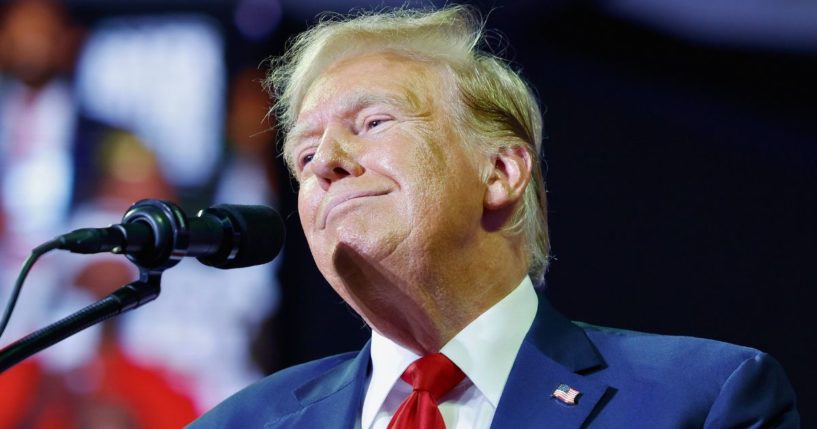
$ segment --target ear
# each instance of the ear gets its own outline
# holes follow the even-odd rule
[[[484,199],[484,207],[489,210],[497,210],[515,205],[523,196],[531,177],[532,163],[530,154],[522,145],[518,144],[500,149],[492,158],[493,163],[492,170],[487,182],[487,187]]]

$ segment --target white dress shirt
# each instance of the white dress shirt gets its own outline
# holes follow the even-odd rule
[[[446,344],[440,351],[458,366],[467,377],[450,392],[441,398],[439,408],[448,429],[470,429],[489,428],[519,348],[535,317],[538,299],[530,279],[526,276],[518,287],[468,325]],[[407,367],[420,357],[414,353],[373,330],[371,348],[372,370],[363,404],[360,423],[363,429],[385,429],[402,402],[412,391],[412,387],[399,378]]]

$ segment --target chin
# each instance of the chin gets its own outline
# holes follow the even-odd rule
[[[335,241],[324,247],[324,251],[320,254],[313,254],[320,270],[337,291],[339,286],[355,284],[357,288],[365,284],[384,284],[384,281],[392,281],[392,268],[382,262],[393,253],[393,246],[390,245],[390,241],[385,239],[381,241],[374,237],[346,232],[339,235]]]
[[[386,227],[379,225],[365,225],[360,228],[356,227],[340,227],[335,230],[335,242],[333,246],[333,253],[342,252],[353,252],[371,262],[379,261],[383,260],[392,254],[400,241],[398,232],[388,230]]]

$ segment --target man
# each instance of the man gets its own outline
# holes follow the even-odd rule
[[[548,245],[543,181],[540,167],[541,113],[529,87],[501,60],[479,51],[481,22],[465,7],[452,7],[434,12],[403,11],[322,22],[298,38],[287,55],[277,62],[267,82],[277,95],[279,118],[286,134],[284,155],[299,183],[299,213],[310,248],[323,275],[348,304],[372,327],[372,339],[361,352],[334,356],[284,370],[239,393],[194,423],[192,427],[336,428],[641,427],[797,427],[798,418],[791,389],[781,368],[771,357],[755,350],[702,339],[657,336],[568,322],[534,292],[533,281],[541,282],[547,263]]]

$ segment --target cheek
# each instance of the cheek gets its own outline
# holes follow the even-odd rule
[[[398,199],[391,207],[391,214],[397,218],[389,219],[389,222],[407,222],[415,226],[425,223],[440,204],[444,187],[440,172],[442,168],[432,159],[422,152],[415,152],[410,154],[381,161],[381,165],[385,174],[393,178],[399,187]]]
[[[326,270],[331,266],[329,252],[327,252],[326,237],[322,236],[320,231],[316,230],[316,220],[321,198],[321,194],[314,189],[315,180],[307,180],[301,184],[298,194],[298,211],[301,225],[311,253],[320,271],[326,276],[331,273]]]
[[[450,160],[446,158],[436,145],[425,145],[410,158],[410,165],[409,169],[412,173],[409,179],[410,185],[414,188],[412,194],[418,204],[427,209],[435,209],[437,205],[441,204],[449,193],[452,182]]]
[[[427,215],[423,222],[438,224],[442,227],[457,230],[461,228],[470,228],[479,221],[482,215],[482,202],[485,190],[484,185],[475,166],[464,157],[468,154],[451,151],[447,153],[430,150],[424,157],[418,157],[418,161],[424,166],[424,175],[417,184],[418,190],[414,193],[416,205],[425,211]]]

